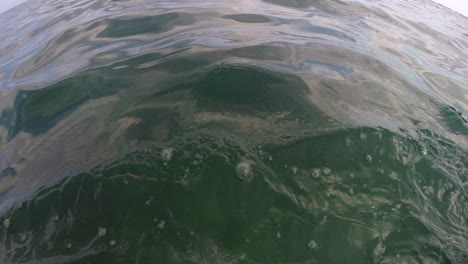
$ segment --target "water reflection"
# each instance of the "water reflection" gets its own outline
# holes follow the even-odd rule
[[[376,2],[351,1],[267,0],[215,1],[50,1],[46,3],[32,0],[29,5],[0,15],[0,95],[0,197],[2,242],[0,256],[5,263],[42,261],[46,263],[84,261],[106,263],[160,260],[177,263],[368,262],[462,263],[466,261],[466,195],[468,135],[468,96],[466,18],[431,4],[421,5],[406,1]]]

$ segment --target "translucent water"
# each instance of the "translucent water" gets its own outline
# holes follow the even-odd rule
[[[273,263],[468,263],[467,197],[468,165],[468,28],[467,18],[430,1],[288,0],[197,1],[32,0],[0,15],[0,241],[0,263]]]

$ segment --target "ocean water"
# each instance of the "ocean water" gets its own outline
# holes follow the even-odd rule
[[[0,263],[100,263],[220,263],[326,263],[424,263],[468,264],[468,18],[428,0],[357,1],[353,0],[182,0],[31,0],[0,15],[0,249]]]

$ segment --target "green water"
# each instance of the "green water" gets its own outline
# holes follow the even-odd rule
[[[251,1],[238,6],[230,2],[190,1],[158,2],[98,1],[41,5],[33,1],[10,12],[0,14],[1,19],[20,23],[21,33],[1,32],[0,64],[2,89],[0,111],[0,262],[5,263],[351,263],[468,263],[468,234],[468,146],[466,49],[464,18],[446,9],[434,17],[440,24],[435,26],[425,17],[439,9],[432,2],[423,7],[403,1],[391,3],[324,1]],[[402,19],[403,14],[418,12],[421,18]],[[20,36],[25,40],[23,44],[10,44]],[[402,40],[399,44],[391,39],[399,34]],[[31,13],[42,16],[26,19]],[[450,40],[436,37],[444,33]],[[439,26],[451,29],[443,33]]]

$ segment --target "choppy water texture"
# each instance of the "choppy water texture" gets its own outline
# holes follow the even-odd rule
[[[0,263],[424,263],[468,263],[468,18],[430,1],[251,0],[223,1],[32,0],[0,15],[0,150]]]

